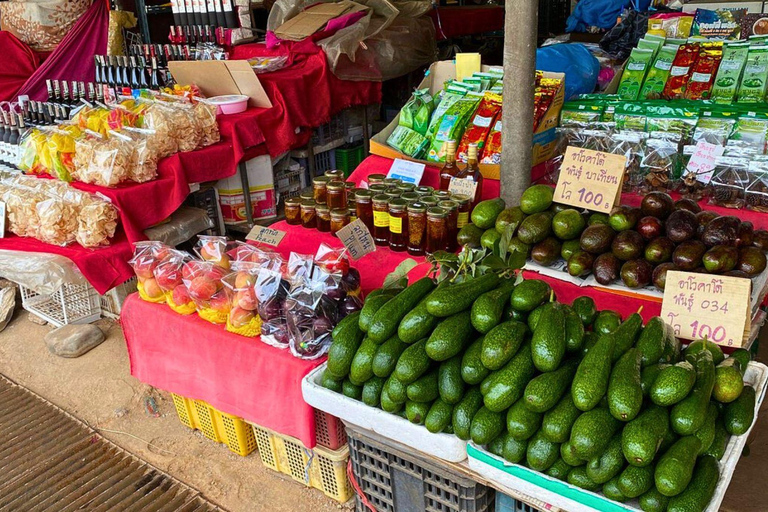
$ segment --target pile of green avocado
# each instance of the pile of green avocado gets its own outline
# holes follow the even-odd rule
[[[550,266],[562,258],[567,262],[569,275],[583,277],[592,273],[599,284],[608,285],[620,279],[629,288],[639,288],[652,284],[663,291],[667,271],[673,270],[726,275],[750,278],[760,273],[766,268],[768,244],[768,230],[753,230],[753,225],[734,216],[720,216],[710,211],[703,211],[697,203],[689,199],[674,200],[664,192],[651,192],[644,197],[640,207],[617,206],[610,214],[584,212],[553,202],[553,189],[546,185],[534,185],[523,193],[519,206],[507,208],[499,198],[478,203],[471,216],[472,223],[463,227],[458,234],[458,244],[485,247],[498,254],[503,233],[509,232],[508,252],[519,251],[541,265]]]
[[[657,316],[643,326],[639,313],[632,314],[624,322],[615,311],[598,311],[590,297],[578,297],[570,306],[553,301],[551,286],[539,279],[518,282],[488,273],[455,284],[444,279],[439,285],[427,276],[402,289],[379,289],[369,294],[361,311],[349,315],[335,327],[322,386],[422,425],[431,433],[446,432],[474,442],[505,459],[619,501],[638,498],[643,511],[702,512],[712,498],[719,477],[718,460],[722,458],[730,435],[744,435],[754,420],[755,390],[742,380],[751,356],[741,348],[726,359],[718,345],[703,339],[690,344],[684,351],[669,327]]]

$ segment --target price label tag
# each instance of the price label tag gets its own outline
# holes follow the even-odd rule
[[[686,168],[687,172],[695,174],[697,180],[707,185],[713,177],[713,171],[717,164],[718,158],[722,156],[724,152],[725,147],[715,144],[711,144],[700,140],[696,145],[693,153]]]
[[[283,231],[278,230],[267,227],[257,225],[250,231],[246,237],[249,240],[273,246],[278,246],[287,233]]]
[[[477,187],[477,182],[470,178],[460,178],[452,177],[449,184],[448,191],[452,194],[459,194],[469,196],[471,201],[474,201],[474,199]]]
[[[0,238],[4,238],[5,233],[6,217],[6,205],[4,202],[0,201]]]
[[[425,169],[425,164],[399,159],[395,159],[387,175],[388,178],[393,178],[398,179],[406,183],[419,184]]]
[[[374,241],[367,227],[362,220],[357,219],[341,229],[336,233],[339,239],[347,249],[350,256],[355,260],[357,260],[369,253],[374,252],[376,248]]]
[[[612,154],[569,146],[566,150],[563,160],[554,196],[554,201],[589,210],[608,213],[612,210],[613,206],[619,202],[626,162],[626,156]]]
[[[661,318],[673,327],[676,335],[684,339],[693,340],[705,338],[720,345],[740,347],[747,336],[751,327],[750,314],[751,279],[744,278],[674,271],[667,271],[661,314]]]

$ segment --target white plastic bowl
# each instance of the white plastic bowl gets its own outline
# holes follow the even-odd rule
[[[249,97],[244,95],[225,95],[209,98],[206,100],[217,106],[217,113],[226,114],[234,114],[243,112],[247,109]]]

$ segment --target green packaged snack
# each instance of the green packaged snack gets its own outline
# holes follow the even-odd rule
[[[679,47],[687,42],[687,38],[669,38],[666,40],[666,44],[677,46]]]
[[[739,82],[747,60],[749,49],[749,44],[744,42],[725,44],[723,51],[723,57],[716,76],[711,93],[711,99],[717,103],[731,103],[735,97]]]
[[[631,53],[621,78],[617,93],[621,100],[635,100],[638,98],[642,84],[651,61],[653,57],[653,50],[647,49],[634,48]]]
[[[410,157],[419,159],[423,158],[429,142],[424,136],[413,130],[399,124],[387,139],[387,144],[402,153]]]
[[[764,101],[766,90],[766,84],[768,80],[768,46],[751,46],[748,52],[747,61],[744,70],[743,76],[737,94],[739,103],[759,103]]]
[[[750,112],[738,117],[734,131],[729,139],[729,143],[732,141],[742,141],[748,144],[760,147],[764,147],[768,131],[768,114],[757,112]]]
[[[646,113],[646,105],[641,103],[629,102],[620,102],[615,106],[614,119],[617,130],[623,130],[638,131],[642,132],[646,131],[647,116]]]
[[[427,136],[430,140],[434,138],[434,135],[443,116],[449,108],[463,97],[467,93],[463,91],[460,93],[448,90],[446,90],[442,95],[440,101],[435,108],[428,127]]]
[[[649,49],[653,51],[653,58],[650,60],[653,61],[661,47],[663,46],[664,42],[661,38],[650,38],[646,36],[638,41],[636,47],[640,49]]]
[[[699,120],[699,108],[684,106],[683,102],[663,102],[659,104],[647,105],[646,110],[647,117],[646,124],[646,129],[648,133],[657,132],[666,132],[679,134],[683,143],[687,144],[690,140]]]
[[[412,129],[424,136],[427,130],[430,118],[433,108],[433,100],[427,88],[415,91],[410,99],[401,110],[398,124],[403,127]]]
[[[587,127],[592,124],[601,120],[604,106],[598,103],[587,101],[574,101],[564,103],[561,112],[560,126],[567,127]]]
[[[639,97],[642,99],[660,99],[678,49],[678,46],[667,44],[660,49],[644,81]]]
[[[768,35],[751,35],[753,36],[749,36],[748,41],[749,44],[754,46],[757,45],[765,45],[768,40]]]
[[[453,104],[445,113],[440,120],[433,139],[431,140],[427,157],[428,161],[440,162],[445,161],[446,149],[446,143],[450,140],[459,141],[471,117],[483,96],[470,93]]]

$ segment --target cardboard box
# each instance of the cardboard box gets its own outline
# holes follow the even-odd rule
[[[331,20],[341,16],[368,10],[368,7],[348,0],[341,0],[343,1],[332,3],[321,3],[313,6],[301,12],[292,18],[286,21],[279,27],[275,31],[275,35],[281,39],[296,41],[300,41],[310,36],[324,27]]]
[[[245,95],[250,98],[249,103],[250,107],[271,108],[272,104],[257,76],[247,61],[243,60],[221,61],[211,60],[209,61],[172,61],[168,63],[169,69],[176,82],[181,85],[196,85],[206,97],[226,95]]]
[[[246,166],[250,189],[250,194],[252,206],[252,212],[254,220],[276,218],[276,199],[273,181],[273,173],[271,159],[267,154],[252,159],[246,162]],[[247,221],[245,210],[245,200],[240,175],[237,175],[221,180],[216,184],[223,217],[225,224],[235,224]]]
[[[556,128],[559,122],[559,116],[564,100],[564,87],[561,86],[549,109],[541,121],[537,130],[534,134],[532,165],[537,165],[552,157],[556,146]],[[401,153],[388,145],[386,141],[398,125],[399,113],[394,120],[387,125],[384,130],[373,136],[370,141],[370,153],[389,158],[398,158],[415,161],[435,166],[437,163],[424,160],[416,160]],[[456,77],[456,67],[452,61],[440,61],[432,64],[427,72],[425,77],[419,85],[418,89],[429,88],[431,94],[436,94],[442,87],[444,82]],[[479,164],[483,177],[498,180],[500,175],[500,165],[496,164]],[[544,72],[544,77],[565,80],[565,74]],[[483,71],[487,71],[490,66],[483,66]]]

